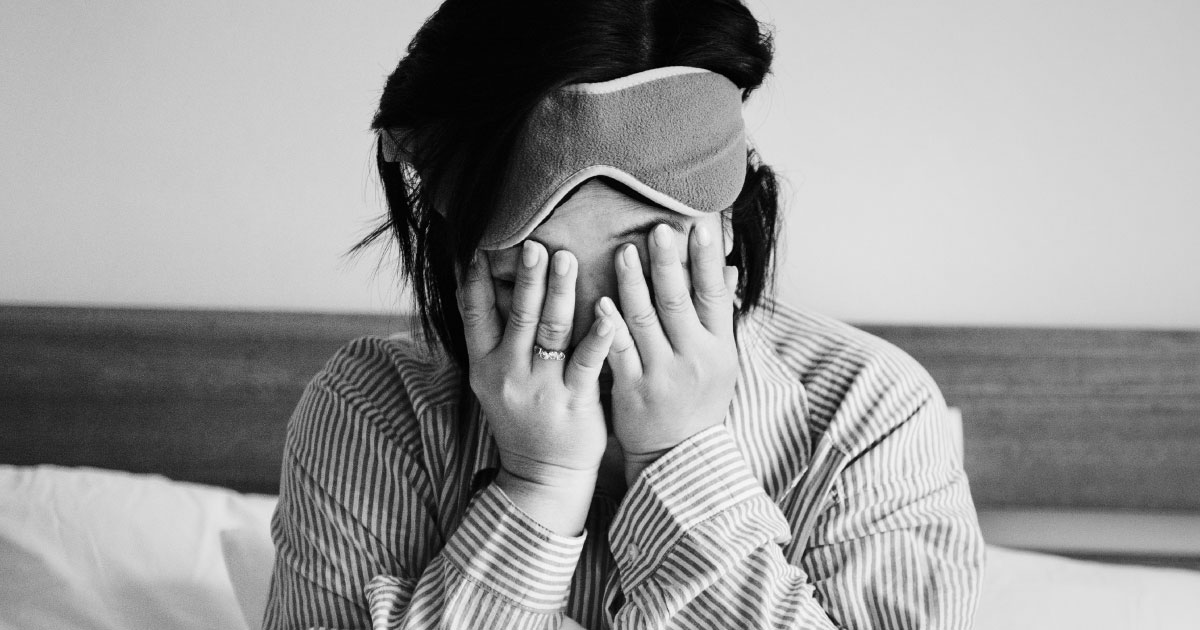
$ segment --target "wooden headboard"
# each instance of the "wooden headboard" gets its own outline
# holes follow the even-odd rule
[[[412,325],[406,316],[0,306],[0,463],[86,465],[162,474],[175,479],[221,485],[244,491],[276,492],[285,424],[305,384],[339,346],[358,335],[399,333]],[[1066,509],[1200,514],[1200,331],[1154,331],[865,325],[865,329],[906,349],[933,374],[950,404],[963,410],[966,466],[980,511]]]
[[[1101,560],[1200,569],[1200,331],[884,326],[862,326],[908,351],[931,372],[950,404],[962,409],[965,465],[988,542]]]
[[[0,463],[84,465],[162,474],[173,479],[220,485],[247,492],[277,493],[285,425],[305,385],[342,344],[359,335],[392,333],[409,327],[409,318],[398,316],[213,311],[2,306],[0,316]]]
[[[965,458],[977,503],[986,507],[1036,507],[1200,511],[1200,331],[1156,331],[1063,329],[863,326],[909,352],[931,372],[950,404],[963,409]]]

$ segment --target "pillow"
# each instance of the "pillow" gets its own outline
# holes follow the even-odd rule
[[[1174,569],[1127,566],[1069,559],[1040,553],[1013,550],[989,545],[983,592],[976,620],[976,630],[994,630],[1018,628],[1025,630],[1060,630],[1066,628],[1086,628],[1090,630],[1144,629],[1171,630],[1194,630],[1200,617],[1200,572]]]
[[[1099,630],[1136,628],[1181,629],[1193,630],[1200,615],[1200,572],[1113,564],[1076,560],[1043,553],[1016,550],[988,544],[984,586],[976,621],[976,630],[995,630],[1017,628],[1028,630],[1076,628]],[[952,435],[963,453],[962,413],[960,409],[950,406],[948,416]],[[989,531],[985,521],[984,539],[991,540]]]
[[[49,466],[23,467],[0,465],[0,563],[4,576],[0,583],[0,628],[26,630],[76,628],[103,629],[163,628],[178,629],[247,628],[221,555],[220,532],[261,531],[274,509],[274,497],[244,495],[225,489],[172,481],[162,477],[96,469]]]
[[[264,613],[274,553],[268,528],[276,497],[244,495],[225,489],[171,481],[162,477],[86,468],[0,466],[0,564],[5,576],[0,582],[0,629],[83,628],[107,629],[142,628],[259,628]],[[978,630],[1018,628],[1029,629],[1192,628],[1200,613],[1200,572],[1102,564],[988,545],[987,571],[976,626]]]
[[[225,530],[220,533],[221,550],[242,616],[249,628],[260,628],[265,614],[275,553],[270,531],[269,516],[253,526]]]

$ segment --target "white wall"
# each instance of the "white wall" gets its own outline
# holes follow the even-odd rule
[[[755,0],[755,12],[776,24],[778,55],[774,78],[748,110],[752,133],[765,158],[788,178],[786,262],[779,286],[784,299],[857,321],[1200,327],[1200,79],[1200,4],[1192,2],[1028,1],[871,3],[840,1]],[[370,170],[369,122],[382,82],[434,2],[249,3],[227,1],[202,3],[4,3],[0,15],[0,302],[385,311],[399,302],[388,266],[375,276],[375,253],[352,265],[340,257],[383,209]]]
[[[759,105],[766,113],[757,133],[765,157],[780,164],[791,181],[789,263],[782,291],[848,319],[884,321],[1200,327],[1200,8],[1200,2],[1182,1],[1011,0],[980,2],[778,2],[763,12],[778,24],[779,61],[774,82]]]
[[[330,2],[53,2],[5,3],[0,12],[0,126],[0,186],[4,191],[0,225],[0,301],[342,310],[382,310],[398,302],[385,274],[372,283],[375,256],[353,266],[340,257],[383,209],[371,178],[370,122],[383,82],[433,3],[406,1],[347,4]]]

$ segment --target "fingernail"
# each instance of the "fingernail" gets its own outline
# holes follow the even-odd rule
[[[637,268],[639,265],[638,257],[636,247],[631,244],[626,244],[622,253],[622,259],[625,265],[630,269]]]
[[[537,264],[539,255],[535,244],[531,241],[525,241],[522,248],[522,262],[525,267],[530,268],[534,267]]]
[[[601,319],[597,328],[597,332],[602,336],[607,336],[611,332],[613,327],[610,321],[606,318]]]
[[[661,247],[668,247],[672,244],[673,230],[665,224],[660,224],[654,228],[654,238],[657,244]]]
[[[552,268],[554,273],[559,276],[566,276],[570,268],[570,264],[569,255],[564,251],[559,251],[554,254]]]
[[[695,230],[697,241],[700,246],[705,247],[711,244],[711,234],[706,226],[697,226]]]
[[[474,267],[478,265],[479,261],[480,253],[477,248],[473,253],[469,262],[470,266]]]
[[[615,311],[615,306],[612,301],[609,297],[605,296],[600,299],[599,304],[600,310],[606,315],[612,315]]]

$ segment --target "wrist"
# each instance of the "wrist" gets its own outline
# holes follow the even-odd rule
[[[667,453],[671,449],[660,449],[660,450],[643,453],[625,453],[625,459],[624,470],[627,487],[632,487],[634,483],[643,471]]]
[[[564,470],[549,478],[531,479],[502,467],[493,483],[499,488],[518,509],[542,526],[559,535],[573,537],[582,534],[597,479],[597,471],[582,471]]]

